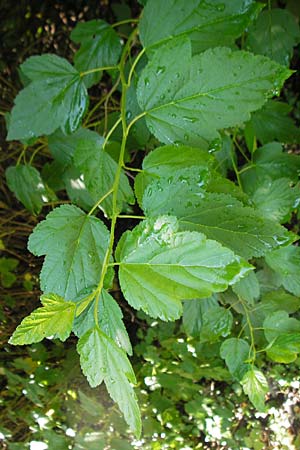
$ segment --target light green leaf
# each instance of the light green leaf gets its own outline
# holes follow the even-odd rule
[[[221,246],[216,242],[208,240],[201,233],[178,232],[178,224],[176,218],[164,216],[154,219],[143,221],[132,231],[128,231],[124,233],[118,245],[116,253],[116,259],[119,263],[119,278],[122,291],[127,301],[136,309],[142,309],[152,317],[159,317],[164,320],[176,320],[181,314],[182,310],[181,299],[203,298],[209,296],[214,292],[218,292],[224,290],[251,269],[249,265],[236,256],[229,250]]]
[[[232,45],[235,39],[240,36],[260,11],[262,6],[258,3],[253,1],[237,0],[221,3],[217,0],[211,0],[203,2],[199,0],[179,0],[175,2],[172,0],[152,0],[147,2],[139,26],[141,39],[143,46],[147,48],[160,45],[175,36],[188,35],[192,42],[193,48],[195,52],[199,52],[209,48],[221,45],[228,46]]]
[[[229,335],[232,327],[233,321],[233,317],[231,311],[217,305],[212,308],[206,310],[203,316],[203,325],[201,330],[200,339],[200,343],[208,342],[212,342],[216,341],[221,337],[225,337]]]
[[[94,134],[93,132],[87,129],[81,127],[76,131],[70,135],[66,135],[60,130],[56,131],[48,137],[48,145],[51,153],[54,159],[62,164],[66,164],[67,165],[72,164],[73,160],[74,153],[79,141],[91,138]]]
[[[250,347],[247,341],[243,339],[237,338],[229,338],[224,341],[221,346],[220,351],[220,356],[224,359],[229,370],[232,375],[238,379],[242,378],[245,372],[245,371],[249,369],[249,365],[246,361],[250,358],[251,354]]]
[[[29,211],[34,214],[39,214],[42,208],[44,203],[57,199],[55,195],[44,183],[37,169],[29,165],[20,165],[7,167],[6,174],[7,183],[9,188]]]
[[[266,10],[260,13],[255,23],[249,27],[246,43],[247,48],[254,53],[265,55],[281,64],[288,66],[293,52],[293,47],[300,42],[300,30],[296,18],[288,10],[284,9],[275,8]]]
[[[276,272],[280,283],[281,283],[286,290],[297,296],[300,296],[300,248],[295,246],[289,246],[284,248],[275,250],[270,253],[266,256],[266,261],[269,267]]]
[[[96,326],[86,332],[79,340],[77,346],[78,353],[80,354],[80,362],[82,370],[92,387],[96,387],[104,380],[108,391],[113,400],[117,402],[127,422],[138,437],[141,431],[141,421],[140,414],[135,394],[130,383],[136,383],[135,375],[126,354],[104,333]]]
[[[76,69],[64,59],[55,55],[50,54],[46,54],[41,56],[32,56],[23,63],[21,67],[24,74],[30,78],[32,82],[18,94],[15,100],[15,105],[12,111],[7,140],[26,139],[36,136],[49,135],[60,127],[65,133],[72,133],[77,129],[85,112],[88,102],[88,95],[79,73]]]
[[[216,299],[213,296],[209,298],[198,299],[194,299],[185,301],[183,305],[183,326],[186,333],[191,336],[199,336],[203,325],[203,315],[205,312],[218,304]]]
[[[276,223],[261,216],[255,209],[243,206],[240,202],[228,194],[205,193],[197,181],[187,175],[183,179],[172,177],[172,184],[165,179],[154,182],[146,188],[143,200],[143,209],[147,215],[155,216],[161,214],[170,214],[178,217],[181,230],[195,231],[203,233],[210,239],[218,240],[222,245],[230,248],[235,252],[248,259],[254,256],[262,256],[273,248],[291,243],[295,240],[294,235]],[[198,175],[199,181],[202,176]]]
[[[257,188],[265,182],[266,175],[272,179],[283,178],[288,178],[292,181],[297,182],[299,178],[300,164],[300,157],[296,155],[287,153],[282,151],[282,145],[274,142],[259,148],[253,155],[253,163],[245,166],[241,175],[242,184],[244,189],[248,194],[252,194]]]
[[[281,310],[285,311],[290,314],[291,314],[299,310],[300,306],[300,299],[288,293],[282,289],[276,289],[278,290],[273,290],[264,294],[261,299],[261,306],[260,310],[265,314],[269,314],[275,311]]]
[[[76,167],[83,173],[85,185],[92,196],[96,201],[106,194],[113,186],[117,169],[117,164],[114,160],[103,148],[104,138],[95,133],[90,132],[90,138],[79,141],[74,156],[74,162]],[[133,204],[135,200],[134,195],[128,181],[126,175],[122,172],[119,185],[117,205],[120,213],[126,203]],[[101,203],[100,207],[107,215],[111,216],[112,212],[112,193]]]
[[[272,346],[268,348],[267,353],[268,357],[272,360],[279,363],[283,363],[287,364],[293,362],[297,359],[298,353],[300,353],[300,332],[294,333],[282,334],[278,336],[272,344]]]
[[[270,100],[263,106],[263,108],[253,113],[250,120],[246,125],[245,130],[246,134],[248,130],[251,127],[256,137],[263,145],[273,141],[278,141],[284,143],[300,143],[300,129],[295,124],[292,118],[288,115],[291,111],[292,107],[286,103]]]
[[[98,321],[100,329],[116,343],[116,344],[130,355],[132,354],[132,349],[126,329],[122,320],[123,316],[122,312],[116,301],[114,299],[108,292],[102,291],[99,303],[98,304]],[[94,310],[95,305],[94,300],[79,316],[75,318],[73,329],[74,333],[80,338],[87,331],[95,325]]]
[[[145,114],[148,129],[163,143],[181,143],[203,147],[207,142],[219,137],[218,130],[241,124],[249,119],[251,112],[262,107],[268,97],[272,97],[279,90],[286,78],[290,76],[292,72],[265,57],[256,56],[243,51],[233,52],[227,48],[219,48],[211,49],[192,57],[190,40],[183,38],[175,38],[167,44],[158,49],[151,60],[143,71],[139,80],[137,92],[138,103]]]
[[[256,275],[254,271],[247,273],[247,275],[232,286],[233,291],[250,305],[253,306],[255,301],[259,298],[260,294],[260,289],[259,282]]]
[[[64,205],[55,209],[47,215],[46,219],[38,224],[30,236],[28,247],[31,252],[37,256],[46,255],[40,277],[41,289],[47,293],[52,292],[72,300],[76,298],[82,290],[98,283],[102,268],[103,259],[108,246],[109,238],[109,233],[103,222],[95,217],[86,215],[83,211],[73,205]],[[111,280],[112,272],[110,271],[107,278],[107,283]]]
[[[33,311],[29,316],[25,317],[21,323],[16,329],[9,341],[10,344],[17,345],[23,345],[38,342],[47,337],[53,336],[54,338],[58,338],[63,341],[67,339],[71,332],[73,322],[75,314],[75,303],[64,300],[64,298],[54,294],[43,294],[41,300],[43,306]]]
[[[294,334],[300,331],[300,321],[294,318],[290,317],[286,311],[279,310],[267,316],[263,323],[264,333],[266,338],[268,342],[271,342],[279,336],[285,334],[290,334],[288,333]]]
[[[70,36],[73,41],[81,44],[80,49],[75,53],[74,60],[75,67],[78,71],[82,72],[97,68],[104,67],[113,66],[117,64],[121,53],[121,44],[119,36],[109,24],[102,20],[92,20],[84,23],[78,23],[72,32]],[[103,72],[96,72],[84,76],[84,82],[87,87],[89,87],[99,82]]]
[[[300,191],[299,187],[292,188],[289,178],[281,178],[274,180],[266,177],[265,181],[257,187],[257,189],[253,192],[252,197],[253,202],[261,214],[267,218],[280,222],[286,222],[288,217],[292,211],[300,202]]]
[[[267,381],[265,377],[261,371],[254,367],[247,371],[244,375],[241,381],[242,386],[245,393],[249,398],[252,403],[257,410],[262,412],[266,410],[265,403],[265,395],[268,391],[268,385]]]

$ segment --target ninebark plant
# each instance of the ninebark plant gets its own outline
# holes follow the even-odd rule
[[[8,140],[20,140],[24,145],[17,164],[7,169],[7,183],[18,199],[34,214],[40,213],[44,203],[57,199],[56,193],[65,190],[71,201],[54,208],[35,228],[29,239],[28,249],[35,255],[45,257],[40,277],[42,306],[34,311],[18,326],[10,340],[13,345],[31,344],[49,336],[65,341],[72,332],[77,336],[81,367],[91,386],[96,387],[104,381],[113,400],[117,402],[130,428],[139,436],[141,431],[141,419],[134,389],[135,375],[127,356],[132,354],[131,346],[122,318],[122,312],[113,294],[118,283],[125,300],[135,309],[164,321],[177,320],[182,316],[186,333],[205,342],[221,342],[220,353],[232,377],[240,382],[256,408],[262,410],[268,386],[261,368],[263,353],[274,362],[290,363],[295,360],[300,349],[300,322],[292,315],[300,306],[299,248],[293,243],[298,239],[292,224],[299,200],[298,185],[299,157],[284,151],[280,142],[299,142],[299,131],[288,116],[289,106],[271,98],[278,96],[285,81],[293,74],[288,68],[293,46],[299,41],[299,29],[292,14],[285,10],[263,10],[263,4],[250,0],[194,1],[148,0],[140,19],[128,21],[132,32],[126,39],[117,34],[120,24],[111,25],[99,19],[77,24],[70,38],[80,45],[72,63],[53,54],[29,57],[19,68],[24,87],[17,96],[8,123]],[[105,95],[90,109],[88,88],[99,83],[104,73],[110,87]],[[35,154],[46,147],[53,159],[40,173],[34,165]],[[139,168],[133,159],[133,150],[145,155]],[[118,224],[128,221],[128,228],[119,239]],[[105,114],[99,122],[93,119],[104,105]],[[287,32],[278,33],[271,27],[273,23]],[[115,111],[108,114],[107,105],[115,104]],[[25,157],[32,150],[30,161]]]

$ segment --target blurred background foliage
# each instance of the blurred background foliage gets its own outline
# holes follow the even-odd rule
[[[18,75],[18,65],[31,54],[54,53],[69,58],[75,49],[69,39],[70,32],[77,22],[100,18],[112,23],[130,17],[138,17],[141,7],[137,1],[31,0],[1,0],[0,22],[1,40],[0,57],[1,165],[0,206],[1,212],[0,257],[0,343],[1,347],[0,376],[1,395],[0,404],[0,448],[14,450],[72,449],[76,450],[179,449],[183,450],[204,449],[279,449],[300,449],[300,432],[299,357],[291,366],[271,365],[262,359],[263,371],[267,373],[271,389],[265,413],[256,413],[243,393],[240,384],[234,382],[219,356],[220,342],[201,344],[197,338],[187,337],[180,322],[166,323],[152,320],[140,313],[136,314],[119,298],[125,317],[125,321],[134,349],[132,361],[138,380],[137,392],[143,414],[143,438],[139,441],[134,440],[118,410],[103,387],[91,390],[81,373],[78,356],[75,350],[75,340],[70,339],[65,343],[49,340],[26,347],[12,347],[6,343],[18,323],[38,305],[39,293],[38,283],[39,263],[26,249],[28,236],[39,219],[24,209],[5,185],[4,171],[7,166],[15,163],[20,153],[20,144],[5,142],[4,114],[11,109],[13,100],[21,85]],[[285,99],[293,108],[294,119],[300,119],[299,96],[299,79],[294,77],[284,90]],[[281,2],[273,2],[273,6],[286,7],[299,18],[300,4],[298,0],[288,0]],[[106,82],[105,77],[100,85],[90,90],[91,100],[99,98]],[[299,45],[292,62],[292,67],[299,63]],[[46,151],[39,156],[42,165],[49,156]],[[127,33],[127,24],[121,32]]]

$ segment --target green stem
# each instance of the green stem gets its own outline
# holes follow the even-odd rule
[[[129,73],[128,80],[128,86],[130,86],[132,77],[135,69],[138,63],[145,52],[145,48],[143,48],[141,52],[138,55],[133,63]]]
[[[103,145],[103,149],[104,149],[110,137],[118,126],[122,121],[122,117],[120,117],[113,126],[110,130],[105,139]]]
[[[136,215],[118,215],[118,218],[125,219],[136,219],[143,220],[147,217],[144,216]]]
[[[126,123],[126,95],[129,85],[127,84],[124,72],[125,64],[126,60],[131,48],[131,44],[134,40],[137,33],[137,28],[131,33],[123,50],[119,66],[120,70],[120,75],[122,87],[121,108],[121,117],[107,135],[104,146],[116,125],[121,121],[123,132],[120,152],[118,164],[112,190],[113,190],[112,201],[112,217],[109,243],[104,258],[100,279],[95,292],[95,305],[94,314],[95,324],[99,327],[98,318],[98,308],[100,295],[104,285],[105,276],[110,263],[111,256],[112,256],[115,237],[115,231],[118,215],[118,211],[117,202],[120,179],[124,162],[124,158],[129,128]]]
[[[138,23],[139,21],[139,19],[126,19],[115,23],[111,25],[114,28],[120,26],[124,24],[131,23]]]
[[[125,165],[123,166],[124,170],[125,170],[137,172],[143,172],[143,170],[141,169],[136,168],[128,167]]]
[[[92,214],[95,210],[105,199],[106,198],[113,192],[113,189],[110,189],[107,193],[103,195],[91,209],[88,214],[88,216],[92,215]]]
[[[37,147],[33,153],[30,158],[29,163],[31,165],[34,159],[34,158],[39,151],[43,148],[45,148],[45,144],[40,145],[42,146]]]
[[[83,77],[92,73],[100,72],[106,70],[117,70],[120,68],[117,66],[103,66],[105,67],[101,67],[93,69],[92,69],[82,72],[80,72],[80,77]]]

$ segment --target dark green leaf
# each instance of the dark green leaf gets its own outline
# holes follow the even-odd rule
[[[278,280],[284,287],[288,291],[297,296],[300,296],[300,248],[295,246],[289,246],[284,248],[273,251],[266,256],[266,261],[269,267],[277,273]]]
[[[53,294],[45,294],[41,297],[41,301],[44,306],[35,310],[28,316],[26,316],[18,327],[17,327],[9,341],[12,345],[23,345],[38,342],[47,337],[53,336],[54,338],[58,338],[63,341],[67,339],[71,332],[73,322],[75,314],[75,303],[66,301],[60,296]]]
[[[117,169],[117,164],[114,160],[103,148],[104,138],[100,137],[96,132],[91,137],[80,141],[77,146],[74,157],[74,162],[77,168],[83,173],[85,185],[92,196],[96,201],[106,194],[113,186]],[[118,193],[118,200],[117,205],[120,213],[126,203],[133,204],[135,200],[134,195],[130,186],[127,178],[122,171]],[[109,217],[112,213],[112,193],[101,203],[100,208],[104,210]]]
[[[54,133],[48,137],[48,145],[52,155],[54,159],[62,164],[71,164],[73,161],[73,156],[77,146],[80,141],[84,139],[90,139],[94,134],[90,130],[80,127],[77,131],[69,135],[65,135],[61,130],[58,130]]]
[[[254,302],[259,298],[260,294],[260,289],[259,282],[255,273],[256,272],[249,272],[245,277],[232,286],[233,291],[250,305],[253,306]]]
[[[247,40],[246,43],[247,48],[254,53],[265,55],[281,64],[288,66],[293,52],[293,47],[300,42],[300,30],[296,18],[288,10],[276,8],[266,10],[260,13],[255,23],[249,27]]]
[[[249,370],[249,365],[247,362],[251,356],[250,346],[244,339],[236,338],[229,338],[224,341],[221,346],[220,351],[220,356],[224,359],[229,370],[231,374],[239,379],[241,379],[248,368]]]
[[[175,36],[184,35],[188,35],[192,42],[194,51],[199,52],[209,48],[221,45],[226,46],[232,45],[235,39],[240,36],[256,16],[261,9],[261,5],[253,1],[237,0],[221,3],[217,0],[211,0],[203,2],[199,0],[178,0],[175,4],[173,0],[152,0],[147,2],[140,24],[140,35],[143,46],[147,48],[159,45]]]
[[[55,200],[55,194],[50,189],[46,187],[37,169],[29,165],[20,165],[16,166],[10,166],[6,171],[6,177],[9,188],[30,212],[34,214],[39,214],[42,208],[44,203]]]
[[[119,263],[119,276],[122,292],[129,303],[136,309],[142,309],[148,314],[154,317],[159,317],[164,320],[173,320],[181,316],[182,308],[180,300],[198,297],[208,297],[212,293],[224,290],[250,270],[251,266],[238,258],[229,250],[221,246],[216,242],[208,240],[201,233],[178,232],[178,224],[175,217],[162,216],[158,218],[144,221],[133,230],[124,233],[119,243],[116,254],[116,258]]]
[[[183,38],[176,38],[157,50],[152,59],[143,71],[139,80],[137,92],[138,103],[145,114],[147,124],[150,131],[163,143],[186,143],[190,145],[205,146],[207,142],[219,137],[218,130],[234,126],[249,120],[251,112],[262,107],[266,100],[278,92],[286,78],[292,75],[290,71],[265,57],[257,56],[242,51],[234,52],[227,48],[216,48],[192,57],[190,40]]]
[[[21,139],[27,139],[35,136],[50,135],[60,127],[65,133],[72,133],[77,129],[86,110],[88,101],[87,91],[77,70],[63,58],[50,54],[46,54],[41,56],[33,56],[26,60],[22,65],[22,71],[33,81],[19,93],[15,100],[15,105],[12,112],[7,140]]]
[[[200,338],[200,342],[213,342],[217,340],[221,337],[227,337],[230,333],[233,322],[233,318],[232,314],[229,309],[226,309],[217,305],[205,311],[203,315],[203,325],[201,331]]]
[[[109,24],[102,20],[93,20],[83,23],[78,23],[71,33],[71,39],[75,42],[81,44],[80,49],[75,53],[74,60],[75,66],[78,71],[82,72],[102,67],[113,66],[117,64],[121,53],[121,44],[119,36]],[[85,75],[83,79],[86,86],[89,87],[99,82],[103,72],[98,71],[96,72]]]
[[[109,233],[105,225],[95,217],[86,215],[83,211],[73,205],[63,205],[49,213],[44,221],[40,222],[36,227],[30,237],[28,247],[31,252],[37,256],[46,255],[40,277],[42,290],[46,292],[53,292],[66,298],[74,300],[82,290],[98,283],[104,257],[109,241]],[[107,278],[111,278],[111,273]]]
[[[300,129],[295,124],[292,118],[288,116],[292,108],[292,107],[285,103],[273,100],[269,100],[263,107],[262,109],[252,113],[250,121],[246,125],[246,134],[250,126],[252,127],[253,133],[263,145],[275,140],[284,143],[289,143],[300,142]]]
[[[288,333],[294,334],[300,331],[300,321],[294,318],[289,317],[288,313],[285,311],[281,311],[279,310],[267,316],[263,323],[264,333],[267,340],[271,342],[279,336],[285,334],[290,334]]]
[[[183,325],[185,332],[191,336],[199,336],[203,325],[203,314],[208,310],[217,305],[217,301],[213,296],[206,299],[194,299],[185,301],[183,305]]]
[[[261,309],[265,314],[269,314],[275,311],[281,310],[285,311],[290,314],[291,314],[299,310],[300,306],[300,299],[288,293],[282,289],[276,289],[278,290],[273,290],[264,294],[261,299],[261,304],[262,308]]]

